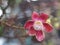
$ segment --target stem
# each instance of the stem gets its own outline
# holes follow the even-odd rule
[[[10,23],[0,21],[2,24],[2,25],[6,25],[10,27],[18,29],[25,30],[24,27],[22,27],[14,25],[8,24]]]

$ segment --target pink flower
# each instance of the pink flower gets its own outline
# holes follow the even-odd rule
[[[27,31],[27,33],[31,36],[35,36],[38,41],[42,41],[45,37],[44,31],[48,32],[52,32],[52,30],[53,28],[51,24],[46,23],[47,18],[48,20],[48,15],[43,13],[39,14],[37,12],[33,12],[32,16],[32,20],[29,20],[25,23],[24,27]]]

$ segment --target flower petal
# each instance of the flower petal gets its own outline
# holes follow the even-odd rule
[[[48,15],[44,13],[41,13],[39,17],[39,19],[43,21],[44,22],[48,19]]]
[[[28,29],[33,25],[34,21],[32,20],[30,20],[26,22],[24,26],[25,29]]]
[[[36,30],[34,30],[33,25],[28,32],[29,35],[32,36],[36,35]]]
[[[41,29],[39,32],[38,30],[36,34],[36,38],[38,41],[42,41],[45,37],[44,33]]]
[[[38,20],[39,18],[39,14],[37,12],[33,12],[32,17],[33,20]]]
[[[43,23],[43,27],[44,26],[46,31],[48,32],[52,32],[53,28],[52,25],[51,25],[47,23]]]

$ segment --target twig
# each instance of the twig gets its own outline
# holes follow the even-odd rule
[[[24,27],[16,26],[17,25],[12,25],[6,22],[2,21],[0,21],[1,23],[8,26],[13,28],[25,30]]]

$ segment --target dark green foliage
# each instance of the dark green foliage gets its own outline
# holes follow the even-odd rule
[[[0,36],[4,35],[3,34],[3,30],[4,26],[0,25]]]

